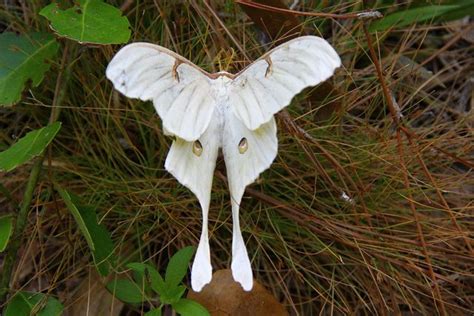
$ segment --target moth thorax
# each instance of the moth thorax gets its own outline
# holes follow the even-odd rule
[[[202,145],[199,140],[197,140],[193,142],[193,149],[192,149],[194,154],[198,157],[200,157],[202,155],[203,149]]]
[[[241,139],[238,145],[238,149],[240,154],[244,154],[248,149],[248,143],[246,138],[245,137]]]

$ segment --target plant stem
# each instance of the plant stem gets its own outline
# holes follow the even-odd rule
[[[33,195],[41,170],[44,158],[44,154],[37,158],[34,164],[29,178],[24,196],[21,205],[20,210],[17,216],[14,228],[13,236],[7,251],[3,266],[3,269],[0,284],[0,305],[4,301],[9,291],[9,285],[11,278],[14,264],[16,260],[17,252],[21,244],[23,233],[25,229]]]
[[[13,268],[16,261],[18,251],[21,245],[22,239],[26,226],[31,204],[36,186],[38,181],[46,154],[46,149],[36,160],[31,171],[23,198],[20,205],[20,209],[15,220],[13,235],[10,243],[8,246],[0,279],[0,306],[3,305],[9,291],[13,272]],[[60,111],[60,106],[64,98],[66,87],[70,77],[72,64],[69,64],[66,70],[69,47],[69,42],[66,42],[56,83],[54,98],[52,104],[52,109],[50,114],[49,123],[53,123],[58,119]]]

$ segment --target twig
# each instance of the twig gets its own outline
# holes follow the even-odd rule
[[[134,0],[125,0],[123,4],[121,5],[120,10],[123,12],[127,11],[129,8],[134,2]]]
[[[365,24],[362,24],[367,41],[371,57],[375,65],[378,78],[382,87],[383,93],[390,111],[393,121],[397,124],[397,128],[405,134],[411,147],[415,149],[413,139],[416,134],[408,129],[409,128],[400,123],[400,118],[397,114],[396,106],[394,105],[392,95],[385,81],[380,63],[378,59],[373,46],[371,37]],[[469,240],[457,222],[455,217],[447,202],[441,193],[434,179],[430,173],[418,151],[417,152],[416,157],[425,175],[431,182],[437,193],[438,197],[448,213],[448,214],[456,229],[464,241],[471,254],[473,254],[472,246]]]
[[[299,1],[299,0],[294,0],[293,2],[289,7],[290,9],[294,9],[297,5],[298,7]]]
[[[431,259],[428,253],[427,247],[419,217],[410,189],[410,185],[408,177],[408,171],[405,162],[404,157],[403,146],[400,129],[397,129],[397,147],[399,152],[400,162],[402,168],[405,187],[407,191],[409,205],[412,212],[417,229],[420,242],[425,259],[431,279],[434,285],[435,293],[435,297],[434,297],[436,305],[439,305],[442,315],[447,315],[446,309],[445,309],[441,294],[434,271],[432,265]]]
[[[378,59],[376,52],[375,52],[371,37],[365,24],[363,24],[363,28],[366,38],[369,49],[370,55],[374,64],[380,84],[381,84],[384,96],[385,96],[388,107],[393,120],[397,125],[398,129],[399,127],[400,118],[397,114],[396,106],[393,104],[393,99],[388,87],[384,79],[383,73],[382,71],[381,64]]]
[[[434,299],[436,304],[440,309],[440,313],[443,315],[447,315],[447,313],[442,299],[441,294],[428,252],[423,231],[415,205],[410,190],[410,185],[407,173],[408,173],[404,158],[403,145],[401,137],[401,130],[406,130],[401,128],[400,127],[400,119],[394,106],[392,97],[384,78],[381,66],[374,48],[370,34],[365,23],[362,25],[366,38],[371,58],[375,66],[378,78],[381,85],[383,93],[393,120],[397,126],[397,146],[403,173],[405,187],[407,191],[409,204],[412,211],[418,234],[430,277],[434,285],[435,295]],[[406,133],[407,137],[410,135]]]
[[[305,12],[288,9],[275,7],[259,3],[254,2],[250,0],[235,0],[235,2],[242,5],[249,6],[254,8],[266,10],[275,12],[286,13],[303,16],[320,17],[338,19],[359,19],[363,20],[372,19],[378,19],[384,16],[378,11],[369,10],[357,13],[342,14],[338,14],[315,12]]]

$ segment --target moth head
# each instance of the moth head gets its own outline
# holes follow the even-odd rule
[[[193,146],[192,150],[194,154],[198,157],[200,157],[202,155],[203,149],[202,145],[199,140],[197,140],[193,142]]]
[[[238,145],[238,149],[240,154],[244,154],[248,149],[248,142],[246,138],[244,136],[240,141]]]

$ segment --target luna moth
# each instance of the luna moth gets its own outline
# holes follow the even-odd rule
[[[213,176],[219,149],[221,148],[225,162],[230,192],[233,224],[232,257],[231,268],[234,280],[240,283],[244,290],[249,291],[253,288],[253,275],[247,251],[241,232],[239,220],[239,206],[246,187],[271,165],[277,154],[278,145],[274,115],[289,104],[293,97],[306,87],[313,86],[329,78],[341,63],[339,56],[327,40],[314,36],[303,36],[287,42],[271,50],[237,74],[226,72],[208,73],[181,56],[163,47],[148,43],[132,43],[122,48],[113,58],[107,68],[106,74],[117,90],[126,96],[152,102],[163,123],[164,132],[174,138],[165,162],[165,169],[197,196],[202,210],[203,227],[191,272],[191,283],[193,290],[199,291],[212,279],[212,271],[208,233],[208,214]]]

